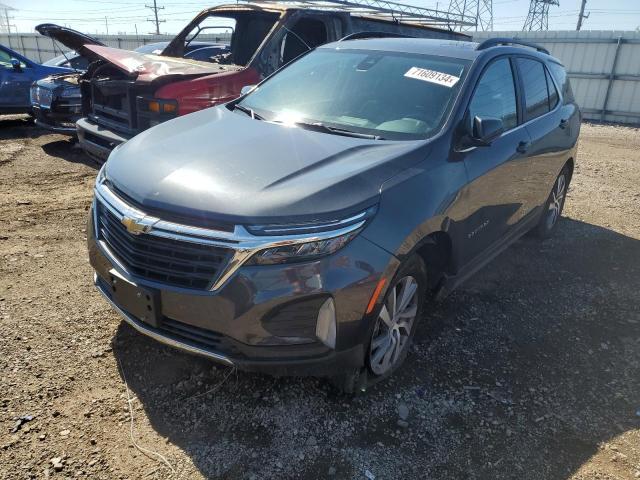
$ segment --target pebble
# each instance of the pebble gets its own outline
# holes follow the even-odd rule
[[[397,421],[397,425],[402,428],[408,428],[409,424],[407,421],[400,419]]]
[[[57,471],[61,471],[63,468],[62,458],[60,457],[55,457],[51,459],[50,462],[55,470]]]
[[[61,437],[62,436],[68,436],[70,434],[70,430],[66,429],[68,430],[64,430],[59,433]]]
[[[334,476],[336,473],[336,468],[332,466],[331,466],[328,471],[328,475],[330,476]]]
[[[306,444],[308,445],[306,446],[315,446],[317,445],[317,441],[315,437],[314,436],[310,436],[307,440]]]
[[[406,404],[402,403],[398,405],[398,414],[401,420],[407,420],[407,419],[409,415],[409,409]]]

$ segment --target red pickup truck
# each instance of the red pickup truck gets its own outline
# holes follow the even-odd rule
[[[257,83],[283,65],[317,46],[360,32],[377,32],[383,34],[455,40],[469,40],[468,36],[457,32],[423,25],[410,20],[406,23],[393,17],[375,16],[352,9],[295,7],[274,3],[255,4],[247,3],[219,6],[202,11],[157,55],[139,53],[97,45],[85,45],[95,59],[81,79],[83,117],[76,123],[79,141],[84,150],[98,160],[105,160],[113,148],[142,131],[166,120],[229,101],[239,96],[243,87]],[[213,34],[230,39],[230,50],[201,62],[183,57],[193,41],[205,39]]]

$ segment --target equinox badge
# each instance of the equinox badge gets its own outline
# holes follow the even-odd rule
[[[126,227],[127,231],[133,235],[139,235],[143,233],[147,233],[151,231],[153,225],[147,224],[143,224],[141,220],[138,220],[128,216],[124,216],[121,220],[121,223]]]

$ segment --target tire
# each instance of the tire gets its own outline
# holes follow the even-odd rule
[[[426,293],[428,288],[426,267],[421,257],[415,254],[406,260],[399,270],[388,288],[373,324],[368,340],[366,361],[368,370],[373,382],[390,375],[401,366],[409,350],[417,325],[422,314]],[[405,292],[410,296],[404,297]]]
[[[568,166],[565,166],[556,179],[549,196],[545,204],[538,223],[532,230],[533,235],[541,239],[545,239],[551,237],[554,232],[562,213],[570,181],[570,172]]]

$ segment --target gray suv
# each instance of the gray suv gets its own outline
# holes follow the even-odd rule
[[[118,146],[98,175],[90,218],[89,250],[97,288],[136,330],[165,343],[237,368],[278,374],[331,376],[347,392],[389,375],[403,362],[422,311],[428,292],[441,298],[529,230],[545,238],[557,227],[574,167],[581,118],[563,66],[540,47],[507,39],[493,39],[480,43],[400,38],[372,38],[329,43],[293,62],[237,100],[163,123]]]

